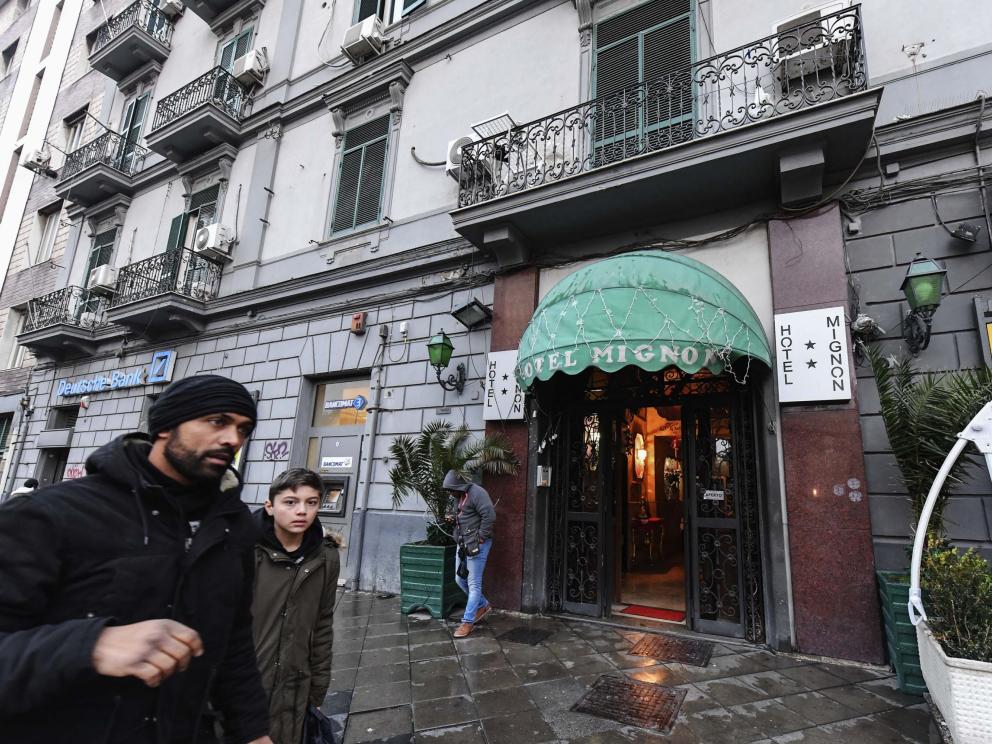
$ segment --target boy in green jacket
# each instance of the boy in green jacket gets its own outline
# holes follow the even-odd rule
[[[320,477],[310,470],[295,467],[279,475],[270,487],[269,498],[255,515],[260,531],[260,540],[256,547],[256,574],[252,609],[255,647],[264,687],[268,696],[273,744],[296,744],[300,741],[308,706],[321,706],[329,686],[331,670],[333,611],[340,565],[337,540],[325,534],[316,516],[320,505],[322,484]]]

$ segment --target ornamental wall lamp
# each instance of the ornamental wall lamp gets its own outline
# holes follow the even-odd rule
[[[915,356],[928,347],[931,335],[932,317],[941,303],[943,283],[947,271],[935,261],[924,257],[918,252],[916,258],[911,262],[901,286],[910,308],[910,312],[903,321],[903,335],[911,353]]]
[[[446,379],[442,379],[442,373],[449,365],[454,347],[449,338],[441,328],[440,333],[431,338],[427,345],[430,364],[436,371],[438,383],[444,390],[462,392],[464,388],[466,373],[465,365],[461,363],[457,365],[455,374],[450,374]]]

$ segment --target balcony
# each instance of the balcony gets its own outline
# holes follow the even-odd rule
[[[147,0],[137,0],[108,21],[97,30],[90,56],[90,66],[119,83],[150,62],[163,63],[169,55],[173,24],[167,16]]]
[[[108,132],[68,154],[55,187],[56,194],[62,198],[84,206],[96,203],[116,194],[130,196],[134,193],[133,177],[141,168],[149,151],[114,132]]]
[[[150,149],[177,163],[182,163],[220,144],[237,145],[240,139],[242,111],[247,97],[247,91],[231,74],[221,67],[217,67],[180,89],[170,94],[157,103],[151,131],[145,138]]]
[[[88,290],[77,286],[70,286],[41,297],[30,300],[28,304],[28,314],[23,331],[18,337],[18,342],[39,355],[60,359],[73,354],[78,355],[93,354],[95,350],[94,332],[108,326],[106,315],[108,303],[106,298],[92,293]]]
[[[532,245],[569,241],[664,222],[667,214],[688,217],[714,210],[716,203],[728,207],[778,195],[798,179],[808,192],[825,173],[849,171],[859,162],[870,138],[880,91],[868,91],[860,9],[856,6],[693,64],[691,68],[587,102],[466,145],[462,150],[457,207],[451,214],[456,230],[477,245],[524,262]]]
[[[138,335],[147,338],[158,338],[190,332],[202,332],[206,318],[206,302],[217,297],[223,266],[186,248],[166,252],[121,268],[118,273],[116,290],[107,315],[110,321],[126,327]]]

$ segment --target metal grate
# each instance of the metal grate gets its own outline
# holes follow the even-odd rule
[[[552,631],[544,629],[521,627],[517,627],[497,637],[498,641],[524,644],[534,646],[542,642],[552,635]]]
[[[667,734],[671,731],[687,692],[686,690],[637,681],[623,677],[605,675],[596,680],[589,692],[572,707],[573,711],[587,714]]]
[[[704,667],[708,665],[715,645],[711,642],[662,634],[647,634],[630,650],[630,654],[649,657],[660,661],[681,663]]]

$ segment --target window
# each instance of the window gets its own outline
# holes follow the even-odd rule
[[[65,153],[72,153],[80,147],[82,142],[83,131],[86,119],[86,107],[80,111],[63,120],[63,126],[65,138]]]
[[[44,70],[35,76],[19,134],[17,138],[22,138],[28,131],[33,114],[44,75]]]
[[[8,166],[2,189],[0,192],[0,205],[6,204],[13,180],[16,174],[22,152],[22,148],[17,148],[12,153]],[[4,207],[0,206],[0,215]]]
[[[38,211],[36,218],[36,225],[31,246],[29,248],[29,258],[32,265],[38,264],[51,258],[53,247],[60,222],[61,202],[57,206]]]
[[[338,232],[379,221],[385,169],[390,118],[389,114],[355,127],[345,133],[338,178],[331,232]]]
[[[111,263],[112,256],[117,233],[117,228],[113,228],[94,236],[84,273],[82,283],[85,287],[88,283],[90,274],[93,269],[99,266]]]
[[[17,341],[16,336],[23,331],[26,316],[24,311],[17,308],[11,308],[8,313],[2,336],[0,340],[0,366],[4,369],[19,368],[22,364],[25,350]]]
[[[645,95],[618,99],[618,104],[630,108],[617,115],[603,118],[597,124],[596,139],[600,154],[611,160],[609,150],[616,145],[621,153],[631,138],[672,138],[668,145],[691,139],[693,96],[691,69],[693,57],[693,21],[691,0],[653,0],[597,23],[594,66],[595,98],[609,96],[643,84],[646,88]],[[652,142],[651,150],[661,146],[661,142]]]
[[[120,132],[124,140],[123,146],[119,155],[119,168],[125,172],[130,172],[134,164],[135,150],[141,135],[142,128],[150,99],[150,93],[145,93],[133,98],[125,105]]]
[[[49,411],[47,423],[47,429],[65,429],[74,427],[78,419],[80,407],[77,403],[73,405],[59,406],[52,407]]]
[[[9,443],[13,420],[13,414],[7,414],[0,416],[0,459],[2,459],[6,452]]]
[[[427,0],[357,0],[353,22],[357,23],[370,16],[377,16],[384,24],[398,21],[416,9],[426,4]],[[389,15],[391,10],[391,18]]]
[[[198,229],[215,223],[217,218],[217,202],[219,195],[219,185],[215,185],[191,194],[186,212],[172,219],[166,251],[192,247],[195,234]]]
[[[250,27],[239,33],[233,38],[221,46],[219,58],[219,66],[232,73],[235,60],[246,54],[251,47],[251,43],[254,30]]]
[[[41,57],[43,59],[47,58],[51,50],[61,17],[63,6],[63,2],[59,2],[54,9],[51,21]]]
[[[312,427],[364,426],[366,419],[371,384],[366,380],[339,381],[317,384],[312,422]]]
[[[2,55],[2,59],[0,59],[0,77],[5,76],[12,71],[17,50],[18,40],[16,40],[3,50]]]

